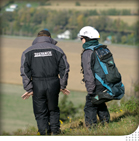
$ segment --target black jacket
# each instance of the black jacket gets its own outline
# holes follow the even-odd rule
[[[60,76],[60,81],[61,89],[62,89],[66,88],[68,76],[69,68],[69,64],[68,64],[66,56],[63,51],[58,47],[54,45],[58,42],[53,39],[49,37],[43,36],[40,37],[37,37],[33,42],[31,47],[27,48],[23,53],[21,59],[21,67],[20,69],[23,82],[24,89],[28,92],[31,92],[33,87],[32,82],[32,78],[45,78],[58,77],[59,74]]]

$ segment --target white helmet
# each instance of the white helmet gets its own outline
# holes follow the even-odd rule
[[[85,36],[91,39],[96,39],[100,38],[99,32],[93,27],[89,26],[86,26],[82,28],[79,32],[79,36],[82,37],[80,36]]]

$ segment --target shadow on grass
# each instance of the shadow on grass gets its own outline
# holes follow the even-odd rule
[[[112,116],[112,121],[111,119],[110,123],[116,122],[118,122],[123,118],[125,118],[129,116],[134,116],[139,115],[137,113],[133,112],[132,112],[127,111],[125,112],[121,115],[113,117]]]

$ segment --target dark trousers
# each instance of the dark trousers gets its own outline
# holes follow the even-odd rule
[[[59,130],[60,126],[59,120],[60,116],[60,111],[58,105],[58,100],[60,89],[60,83],[58,78],[33,78],[33,107],[35,118],[37,122],[38,130],[39,131],[41,135],[45,135],[47,130],[47,133],[53,132],[54,134]]]
[[[87,127],[94,126],[97,124],[97,113],[101,123],[104,124],[104,122],[105,122],[109,123],[110,117],[110,116],[109,112],[105,103],[104,103],[97,105],[92,104],[91,100],[91,96],[88,94],[86,97],[86,103],[84,108],[85,116],[85,123]]]

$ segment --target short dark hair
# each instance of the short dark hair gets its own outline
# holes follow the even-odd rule
[[[39,37],[42,36],[48,36],[49,37],[50,36],[51,38],[51,35],[49,31],[45,30],[41,30],[38,34],[37,36]]]

